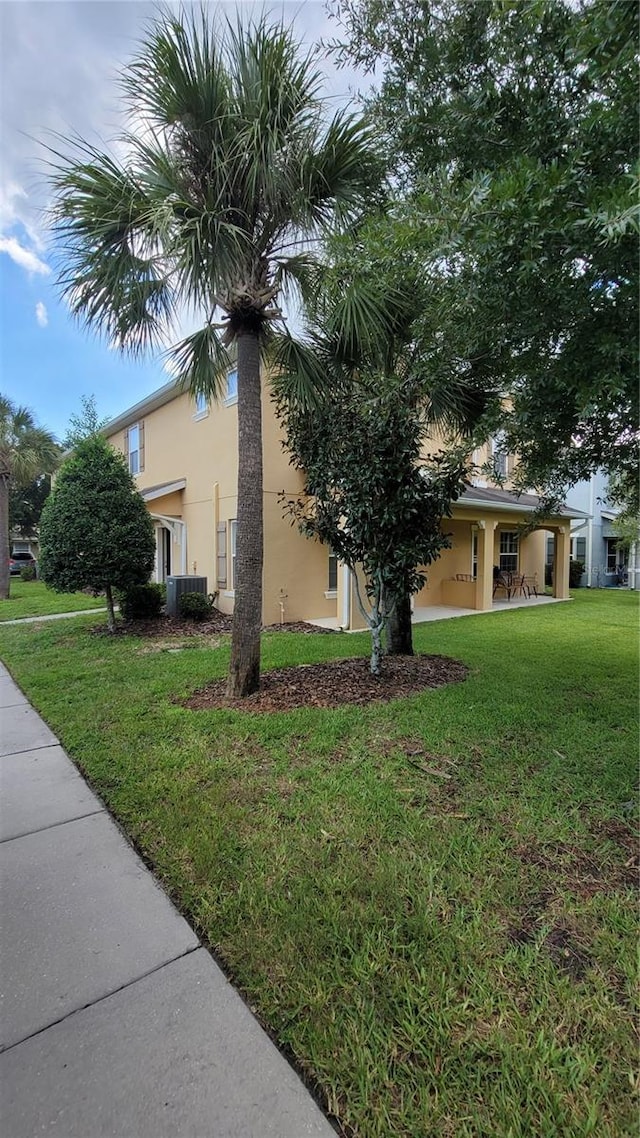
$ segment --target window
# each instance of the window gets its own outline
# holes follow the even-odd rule
[[[125,434],[125,451],[129,468],[131,474],[136,475],[144,470],[144,423],[140,422],[129,427]]]
[[[546,540],[546,565],[552,565],[554,560],[554,536],[549,536]]]
[[[218,588],[226,588],[227,584],[227,542],[226,523],[222,522],[217,527],[217,582]]]
[[[235,591],[236,583],[236,554],[237,532],[237,520],[232,520],[230,523],[230,541],[231,563],[231,588]]]
[[[507,531],[502,531],[500,534],[500,543],[499,566],[501,572],[515,572],[518,568],[518,533]]]
[[[503,436],[499,435],[491,439],[493,461],[493,465],[496,477],[501,478],[506,478],[508,473],[508,453],[503,449],[505,445]]]
[[[472,533],[472,546],[471,569],[473,580],[476,580],[478,575],[478,533],[475,529]]]
[[[336,555],[330,552],[328,562],[328,592],[336,592],[338,583],[338,560]]]
[[[207,395],[202,394],[198,394],[195,399],[195,418],[205,417],[208,413],[209,407]]]
[[[607,556],[606,570],[607,574],[615,574],[618,570],[618,538],[606,538]]]
[[[571,558],[584,564],[586,559],[586,537],[571,538]]]
[[[227,374],[227,389],[225,403],[230,404],[236,402],[238,397],[238,378],[237,369],[234,369]]]

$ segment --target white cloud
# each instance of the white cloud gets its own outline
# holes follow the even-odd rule
[[[36,319],[39,326],[43,328],[48,325],[48,315],[46,307],[42,301],[38,301],[35,308]]]
[[[26,248],[14,237],[0,237],[0,251],[5,253],[17,264],[28,272],[46,275],[50,273],[50,268],[32,251]]]

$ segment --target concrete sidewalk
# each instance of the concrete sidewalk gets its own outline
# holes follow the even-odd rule
[[[127,842],[46,726],[0,664],[0,840],[2,844],[0,1016],[1,1131],[8,1138],[32,1138],[45,1133],[70,1138],[330,1138],[335,1133],[297,1077]]]

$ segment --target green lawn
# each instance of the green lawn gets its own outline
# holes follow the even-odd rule
[[[95,598],[84,593],[60,594],[49,589],[40,581],[26,582],[14,577],[10,584],[10,596],[8,600],[0,600],[0,622],[28,617],[34,617],[60,613],[82,611],[105,606],[104,597]]]
[[[309,1079],[350,1138],[578,1138],[634,1135],[637,1044],[633,1018],[636,924],[631,865],[637,796],[637,596],[627,592],[578,591],[572,603],[426,624],[415,630],[418,649],[458,657],[471,667],[467,681],[391,704],[258,716],[229,711],[193,712],[171,702],[226,671],[229,643],[170,652],[159,642],[92,636],[86,619],[0,630],[0,655],[137,844],[199,933],[214,948],[256,1012]],[[366,636],[264,635],[264,667],[366,653]]]

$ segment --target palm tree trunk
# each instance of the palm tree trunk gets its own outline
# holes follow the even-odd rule
[[[238,482],[237,517],[235,597],[230,665],[226,693],[231,697],[243,697],[258,689],[260,678],[260,637],[262,618],[263,522],[263,483],[262,418],[259,339],[257,333],[245,332],[237,337],[238,403]]]
[[[8,599],[10,592],[10,583],[9,560],[10,555],[9,534],[9,474],[0,473],[0,599]]]
[[[411,611],[411,600],[409,592],[405,592],[398,597],[394,606],[386,621],[386,650],[388,655],[413,655]]]

